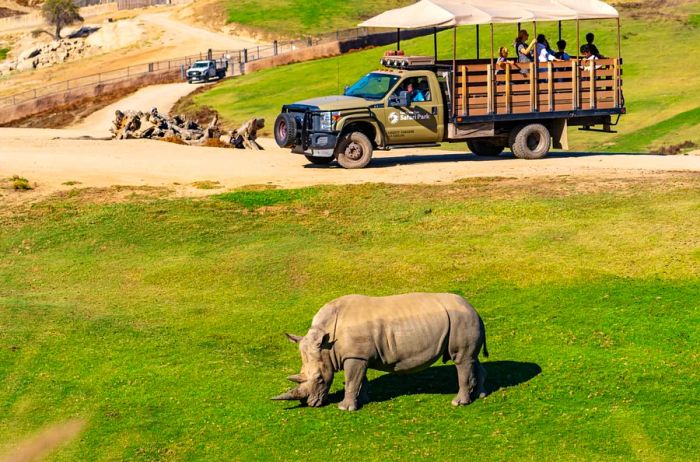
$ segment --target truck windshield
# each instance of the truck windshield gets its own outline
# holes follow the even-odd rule
[[[378,100],[383,98],[391,88],[395,85],[399,78],[398,76],[380,73],[370,73],[361,78],[361,79],[345,91],[344,95],[358,97],[373,100]]]
[[[209,66],[209,62],[195,62],[192,67],[196,68],[201,67],[207,67]]]

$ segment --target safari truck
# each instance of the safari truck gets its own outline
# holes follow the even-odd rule
[[[310,99],[283,106],[273,126],[277,144],[304,156],[313,164],[327,164],[335,160],[344,168],[362,168],[369,164],[375,151],[436,146],[444,142],[462,142],[477,156],[496,156],[508,147],[518,159],[539,159],[545,157],[552,147],[567,149],[567,126],[578,126],[582,129],[610,132],[625,110],[622,88],[618,22],[618,57],[591,60],[573,55],[570,61],[524,62],[495,63],[493,53],[490,59],[465,59],[437,60],[437,49],[433,56],[406,56],[399,50],[388,52],[381,60],[382,68],[364,76],[341,95]],[[537,18],[537,12],[507,9],[507,21],[498,16],[500,22],[519,22],[527,18]],[[493,11],[492,0],[464,0],[466,5],[487,2]],[[603,4],[606,17],[617,17],[613,8]],[[562,8],[562,15],[592,16],[591,12],[581,11],[566,14]],[[408,10],[430,0],[424,0],[418,4],[384,13],[377,18],[395,11]],[[436,4],[443,1],[442,10],[456,3],[446,0],[431,0]],[[518,0],[518,6],[532,2],[534,9],[538,7],[536,0]],[[423,17],[423,13],[408,14],[403,11],[402,18]],[[456,50],[456,25],[463,24],[455,12],[455,38],[453,46]],[[375,27],[387,21],[376,24],[370,20],[362,24]],[[589,7],[598,0],[592,0],[585,5]],[[552,14],[548,9],[547,20],[551,20]]]

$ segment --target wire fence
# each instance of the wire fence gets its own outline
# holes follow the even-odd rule
[[[244,72],[245,64],[263,59],[294,52],[294,51],[327,43],[349,41],[388,33],[384,30],[366,28],[356,28],[336,31],[321,37],[310,37],[294,40],[281,42],[275,41],[271,44],[251,47],[245,49],[231,50],[210,50],[197,54],[174,59],[141,64],[94,74],[46,85],[5,97],[0,97],[0,107],[16,105],[77,89],[125,80],[136,79],[147,74],[166,72],[178,69],[182,72],[184,81],[184,71],[195,61],[203,59],[215,59],[226,63],[228,75],[239,75]],[[434,32],[433,28],[418,30],[413,33],[419,35]]]

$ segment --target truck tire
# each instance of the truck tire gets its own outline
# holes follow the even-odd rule
[[[551,135],[547,128],[541,124],[534,123],[514,128],[509,137],[509,142],[511,150],[516,157],[523,159],[540,159],[544,157],[548,154],[551,144]]]
[[[338,162],[343,168],[350,169],[355,169],[364,168],[371,161],[373,149],[372,144],[367,136],[360,132],[351,132],[344,136],[339,142],[336,148],[336,157]]]
[[[504,149],[504,147],[496,145],[490,142],[486,141],[468,140],[467,145],[470,151],[477,156],[498,156]]]
[[[281,113],[275,121],[274,128],[274,137],[279,147],[288,148],[294,146],[296,138],[297,126],[296,120],[290,113]]]
[[[308,156],[307,154],[306,159],[311,163],[317,165],[326,165],[332,162],[335,159],[331,156],[332,157],[320,157]]]

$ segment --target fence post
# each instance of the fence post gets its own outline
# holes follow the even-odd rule
[[[207,58],[208,60],[212,60],[212,49],[208,49],[207,54]]]
[[[273,53],[275,57],[278,53],[278,43],[276,39],[273,43]]]
[[[247,63],[248,61],[248,52],[247,48],[244,48],[243,51],[243,58],[242,63]]]

